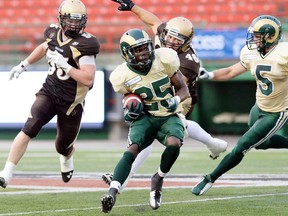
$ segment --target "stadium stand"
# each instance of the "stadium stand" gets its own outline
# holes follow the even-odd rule
[[[246,27],[251,22],[253,18],[261,14],[270,14],[276,16],[280,19],[288,14],[288,0],[276,0],[272,1],[260,0],[244,0],[240,1],[226,0],[177,0],[134,0],[138,4],[155,13],[164,21],[176,16],[184,16],[190,19],[194,24],[196,28],[217,28]],[[51,23],[57,22],[57,10],[62,0],[41,1],[37,0],[16,0],[10,1],[0,1],[1,26],[0,31],[0,52],[30,52],[36,45],[42,41],[44,28]],[[147,29],[137,18],[134,14],[127,12],[121,12],[117,10],[117,4],[109,0],[104,1],[100,0],[83,0],[87,7],[89,17],[87,30],[98,37],[102,45],[101,52],[113,52],[118,49],[119,38],[125,30],[134,27],[139,27]]]

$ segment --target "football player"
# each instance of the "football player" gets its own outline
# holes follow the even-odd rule
[[[259,149],[278,148],[288,148],[288,140],[286,137],[276,134],[286,123],[288,119],[288,88],[288,55],[287,51],[288,47],[288,42],[279,42],[282,35],[282,29],[280,21],[275,17],[268,15],[261,15],[253,20],[247,32],[246,46],[242,48],[239,62],[229,67],[220,69],[210,72],[203,70],[199,78],[204,79],[227,80],[249,71],[255,79],[257,87],[256,92],[256,103],[251,109],[248,123],[250,128],[238,141],[236,145],[229,154],[226,155],[213,172],[208,174],[192,189],[192,193],[196,195],[201,195],[208,191],[219,177],[239,164],[247,152],[253,148]]]
[[[125,95],[129,93],[134,93],[141,96],[145,104],[143,112],[135,106],[124,107],[125,119],[131,121],[128,137],[128,147],[119,161],[114,170],[113,179],[110,185],[108,194],[101,199],[102,211],[106,213],[110,212],[114,205],[116,200],[116,196],[129,174],[132,164],[139,152],[149,146],[156,139],[166,147],[162,154],[160,165],[158,172],[154,174],[151,180],[150,204],[151,208],[156,209],[160,207],[162,198],[162,190],[163,180],[177,159],[180,151],[184,137],[184,127],[177,113],[182,113],[182,106],[178,105],[189,96],[189,91],[185,83],[183,74],[178,70],[180,65],[179,59],[176,51],[168,48],[160,48],[155,50],[151,39],[145,31],[138,29],[130,29],[121,36],[120,43],[121,56],[125,59],[125,62],[118,66],[110,75],[110,81],[115,92]]]
[[[183,110],[183,114],[188,119],[189,119],[195,105],[198,101],[197,84],[196,79],[198,75],[200,64],[197,54],[191,46],[191,42],[194,35],[194,28],[192,22],[183,17],[176,17],[166,22],[162,22],[157,16],[135,4],[130,0],[111,0],[120,4],[117,10],[124,11],[131,11],[141,19],[146,24],[150,27],[155,35],[155,42],[156,48],[163,47],[167,47],[175,50],[177,53],[180,60],[180,70],[184,76],[189,90],[190,96],[186,100],[182,102]],[[206,145],[210,152],[210,158],[215,159],[219,156],[219,154],[227,149],[227,142],[218,138],[214,138],[202,128],[201,128],[199,124],[191,120],[187,120],[183,117],[183,119],[187,128],[188,136]],[[153,146],[151,145],[139,154],[133,164],[128,180],[132,177],[150,154]],[[111,182],[112,174],[108,173],[102,176],[103,180],[108,184]],[[126,186],[127,182],[122,185],[122,190]]]
[[[34,63],[46,56],[49,66],[48,74],[43,86],[36,94],[36,98],[31,108],[27,121],[22,129],[15,138],[12,144],[8,158],[4,168],[0,174],[0,186],[4,188],[8,185],[12,177],[14,169],[24,154],[30,140],[37,136],[42,127],[50,121],[55,116],[57,116],[57,134],[55,144],[56,149],[60,156],[60,160],[62,179],[65,182],[69,182],[73,174],[73,161],[74,143],[79,133],[82,114],[86,95],[93,85],[96,68],[95,60],[100,48],[98,40],[90,34],[84,31],[87,20],[87,14],[85,5],[80,0],[66,0],[60,6],[58,19],[59,23],[49,25],[44,32],[45,41],[34,49],[28,57],[18,65],[12,68],[9,79],[17,78],[29,65]]]

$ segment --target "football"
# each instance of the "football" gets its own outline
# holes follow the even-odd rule
[[[132,102],[133,104],[133,108],[135,108],[137,104],[137,103],[141,103],[141,109],[142,111],[144,107],[144,103],[141,97],[141,96],[138,95],[133,93],[129,93],[131,94],[128,94],[124,97],[122,101],[123,105],[123,108],[125,108],[129,109]]]

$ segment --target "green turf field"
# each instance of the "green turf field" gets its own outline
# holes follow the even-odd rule
[[[287,215],[288,201],[288,186],[226,187],[215,187],[211,188],[207,194],[199,197],[191,194],[191,188],[163,189],[163,201],[161,207],[157,210],[153,210],[148,206],[149,189],[135,190],[127,190],[117,196],[117,202],[112,211],[109,215],[129,216],[130,215],[155,215],[159,216],[178,215],[216,216],[231,215],[249,215],[253,216],[258,215],[279,215],[277,216]],[[5,189],[0,189],[0,216],[7,215],[31,215],[60,216],[64,215],[75,216],[106,215],[100,211],[100,198],[108,191],[70,192],[61,193],[55,192],[43,193],[38,189],[39,193],[31,193],[31,189],[27,188],[11,188],[9,186]],[[273,150],[265,151],[259,151],[253,150],[247,154],[242,163],[237,167],[229,172],[229,174],[287,174],[287,157],[288,151],[277,151]],[[100,173],[113,171],[114,166],[122,155],[123,151],[117,148],[108,150],[110,149],[79,148],[76,152],[74,161],[75,165],[75,176],[78,172],[85,173]],[[215,161],[208,158],[208,153],[206,149],[183,148],[180,156],[177,162],[171,171],[170,175],[183,174],[199,176],[212,170],[219,162],[225,154]],[[34,148],[28,149],[27,153],[17,168],[17,172],[59,172],[59,167],[58,156],[53,148]],[[162,149],[158,147],[154,149],[152,154],[140,169],[138,174],[152,174],[157,171]],[[0,153],[0,163],[3,167],[9,150],[2,149]]]

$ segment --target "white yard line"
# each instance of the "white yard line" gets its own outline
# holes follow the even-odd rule
[[[284,196],[288,195],[287,191],[286,193],[274,193],[255,195],[235,196],[227,197],[215,198],[196,200],[177,201],[173,202],[163,202],[162,205],[172,205],[184,203],[195,203],[199,202],[218,201],[233,200],[238,199],[242,199],[260,197],[280,196]],[[51,213],[64,212],[83,211],[88,211],[92,210],[101,209],[100,207],[91,207],[89,208],[74,208],[53,210],[39,211],[24,212],[12,213],[8,213],[0,214],[0,216],[5,216],[26,215],[30,215]],[[147,203],[143,204],[139,204],[125,205],[117,205],[117,204],[112,208],[123,208],[132,207],[143,206],[147,206]]]

